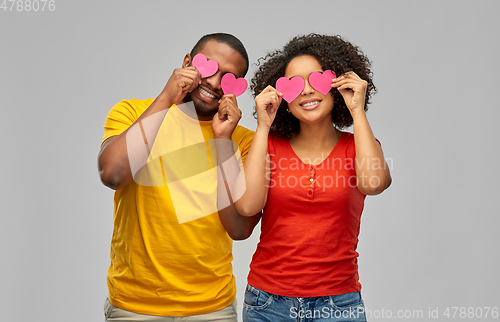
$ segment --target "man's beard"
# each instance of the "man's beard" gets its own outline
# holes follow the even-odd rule
[[[207,117],[215,115],[217,113],[217,109],[211,109],[207,106],[208,104],[204,101],[198,98],[193,99],[192,93],[188,92],[182,101],[187,102],[192,101],[198,116]]]

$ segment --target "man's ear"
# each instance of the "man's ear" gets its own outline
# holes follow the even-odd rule
[[[187,53],[184,58],[183,61],[182,68],[185,68],[189,66],[191,62],[191,58],[190,53]]]

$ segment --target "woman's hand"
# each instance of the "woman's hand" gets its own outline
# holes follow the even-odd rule
[[[342,95],[347,106],[351,113],[355,111],[364,111],[366,93],[368,82],[360,78],[357,74],[351,71],[344,74],[332,80],[332,87],[337,89]]]
[[[281,103],[283,94],[278,91],[273,87],[269,85],[255,98],[257,116],[258,126],[259,127],[269,130],[276,116],[277,111]]]

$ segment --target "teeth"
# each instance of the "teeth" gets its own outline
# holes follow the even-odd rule
[[[214,99],[216,98],[216,96],[208,92],[200,87],[198,87],[199,91],[204,95]]]
[[[304,107],[306,107],[318,104],[320,103],[319,101],[316,101],[308,103],[301,105]]]

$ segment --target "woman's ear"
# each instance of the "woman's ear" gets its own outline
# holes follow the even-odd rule
[[[191,57],[190,53],[187,53],[184,58],[183,61],[182,68],[185,68],[189,66],[191,62]]]

